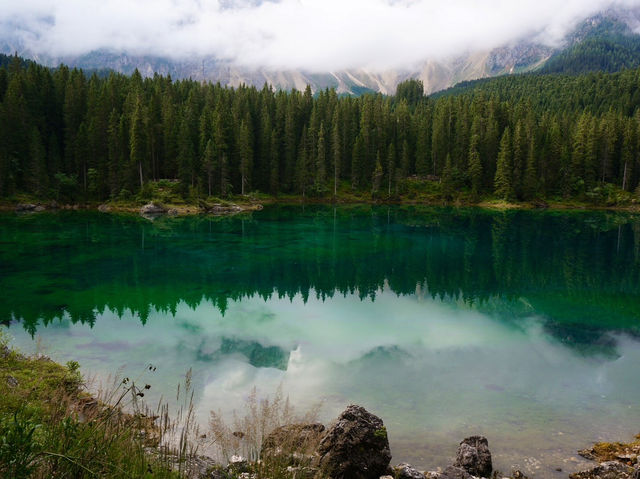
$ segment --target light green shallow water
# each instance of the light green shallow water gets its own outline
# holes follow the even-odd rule
[[[592,441],[627,439],[640,431],[640,219],[629,215],[606,213],[553,213],[401,208],[270,207],[251,216],[228,218],[162,218],[153,222],[140,218],[83,213],[0,215],[0,321],[7,323],[18,347],[31,352],[39,345],[56,360],[78,359],[86,373],[102,378],[119,371],[152,383],[152,400],[173,396],[186,371],[192,367],[198,418],[205,424],[210,410],[239,408],[254,385],[262,395],[273,394],[280,383],[299,409],[323,400],[322,419],[333,419],[348,403],[360,403],[383,418],[389,431],[394,462],[407,461],[425,469],[450,464],[459,440],[477,432],[488,436],[497,468],[507,472],[514,464],[540,477],[561,477],[556,468],[570,471],[582,465],[574,452]],[[156,365],[156,373],[142,373],[146,364]]]

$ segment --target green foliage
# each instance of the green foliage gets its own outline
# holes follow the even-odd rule
[[[16,411],[12,416],[6,415],[0,417],[0,473],[15,479],[30,478],[36,466],[36,461],[41,450],[41,446],[34,434],[41,425],[25,417],[23,413]]]
[[[404,100],[409,105],[413,105],[413,107],[425,99],[424,90],[424,83],[420,80],[410,79],[398,84],[396,90],[395,100],[399,102]]]
[[[446,200],[470,190],[475,201],[494,192],[503,199],[522,200],[563,195],[602,201],[588,192],[607,183],[631,192],[640,185],[640,81],[640,69],[611,74],[561,75],[518,75],[463,84],[436,97],[425,98],[421,81],[411,79],[399,84],[395,98],[369,94],[358,98],[339,97],[334,90],[285,92],[242,86],[236,89],[186,80],[174,82],[160,76],[143,80],[139,73],[87,78],[83,72],[62,67],[54,71],[15,59],[0,69],[0,197],[24,194],[66,202],[121,200],[175,202],[256,191],[279,195],[298,195],[325,198],[338,194],[338,186],[350,181],[354,197],[394,197],[408,190],[413,177],[443,179],[442,192]],[[509,130],[511,147],[501,152],[499,142]]]
[[[640,35],[634,34],[625,23],[607,18],[600,18],[594,22],[588,21],[579,26],[574,35],[574,44],[558,53],[548,60],[540,71],[547,73],[566,73],[575,74],[593,71],[614,72],[629,68],[636,68],[640,63]]]
[[[56,184],[57,193],[55,198],[60,201],[67,201],[72,202],[77,198],[78,192],[78,185],[77,176],[74,175],[70,176],[64,173],[56,173],[54,177]]]
[[[0,382],[8,385],[0,397],[0,477],[23,478],[77,477],[134,478],[177,478],[181,476],[169,469],[166,456],[147,456],[144,448],[154,444],[143,441],[140,431],[163,433],[143,413],[145,408],[138,399],[143,393],[129,380],[124,381],[102,399],[116,406],[110,406],[98,399],[91,398],[82,389],[83,380],[77,362],[71,361],[64,367],[46,358],[25,357],[13,351],[1,351],[0,356]],[[128,408],[133,414],[125,414],[121,408]],[[150,439],[154,435],[146,434]]]

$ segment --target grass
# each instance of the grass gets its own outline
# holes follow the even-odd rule
[[[127,377],[121,380],[100,398],[87,393],[77,362],[70,362],[65,366],[58,364],[43,356],[26,357],[10,348],[6,334],[0,330],[0,382],[3,392],[0,396],[0,477],[23,478],[78,478],[91,477],[114,478],[177,478],[190,476],[189,458],[197,454],[197,444],[191,439],[199,433],[193,422],[193,410],[190,404],[179,411],[177,418],[170,419],[167,406],[161,406],[155,415],[147,409],[142,398],[149,385],[139,386]]]
[[[262,442],[277,427],[295,423],[307,424],[315,420],[319,405],[306,414],[298,417],[280,387],[272,398],[259,398],[255,389],[246,402],[243,412],[235,412],[228,424],[220,413],[212,413],[208,431],[203,435],[194,419],[193,393],[190,371],[186,375],[184,385],[178,388],[177,411],[171,414],[167,404],[161,404],[153,412],[145,405],[144,396],[150,385],[140,385],[130,378],[115,379],[106,389],[90,394],[79,371],[79,363],[72,361],[63,366],[42,355],[25,356],[10,348],[8,335],[0,327],[0,383],[3,392],[0,396],[0,476],[14,479],[33,478],[153,478],[166,479],[198,477],[204,465],[208,472],[217,471],[219,478],[236,479],[248,473],[255,479],[299,478],[310,471],[311,456],[307,450],[297,451],[299,444],[291,444],[291,452],[305,453],[292,461],[291,456],[261,457]],[[199,454],[202,447],[215,448],[221,459],[228,463],[235,455],[246,459],[229,466],[215,465],[209,457],[204,463]]]
[[[300,478],[312,470],[312,451],[315,447],[316,443],[299,440],[299,436],[284,434],[279,435],[276,441],[278,450],[281,454],[262,455],[262,448],[266,438],[275,430],[284,426],[305,425],[316,422],[321,403],[316,405],[303,415],[297,415],[288,398],[284,396],[280,385],[273,397],[259,398],[255,387],[245,402],[243,413],[234,410],[231,422],[227,422],[221,413],[211,411],[208,431],[213,443],[225,461],[232,463],[231,470],[238,474],[249,473],[257,479]],[[232,460],[234,456],[246,459],[246,463],[242,462],[234,467]]]

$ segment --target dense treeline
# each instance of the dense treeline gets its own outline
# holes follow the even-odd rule
[[[436,99],[423,97],[420,82],[413,81],[400,85],[397,96],[367,95],[358,98],[338,96],[335,91],[277,91],[243,86],[236,89],[187,80],[173,82],[170,77],[110,74],[106,79],[63,66],[52,70],[15,58],[8,67],[0,68],[0,197],[25,192],[41,197],[72,201],[144,196],[152,180],[176,179],[183,196],[246,194],[253,191],[322,196],[330,196],[342,188],[371,193],[379,198],[404,194],[408,178],[418,176],[435,182],[444,197],[453,197],[461,190],[471,191],[475,197],[491,195],[517,200],[554,196],[586,197],[600,194],[604,183],[632,192],[639,183],[640,70],[572,77],[549,75],[513,76],[482,83]]]
[[[640,36],[620,35],[615,37],[595,38],[590,38],[554,56],[547,61],[542,69],[543,73],[581,73],[593,71],[613,72],[640,66]]]

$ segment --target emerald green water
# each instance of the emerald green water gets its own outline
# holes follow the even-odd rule
[[[142,219],[137,217],[80,212],[0,215],[0,321],[8,326],[17,347],[29,352],[39,348],[59,361],[78,360],[87,374],[103,378],[118,372],[152,383],[150,400],[173,396],[186,371],[192,367],[197,415],[206,426],[209,411],[238,409],[254,385],[260,395],[272,395],[280,383],[299,410],[323,400],[322,420],[334,418],[348,403],[360,403],[383,418],[389,431],[394,463],[405,460],[425,469],[449,464],[462,437],[480,432],[488,437],[496,466],[507,473],[514,464],[538,477],[560,477],[584,464],[574,452],[595,440],[624,440],[640,431],[640,217],[621,213],[488,212],[483,210],[383,207],[317,207],[269,207],[250,216]],[[142,376],[146,364],[156,365],[156,372]]]

